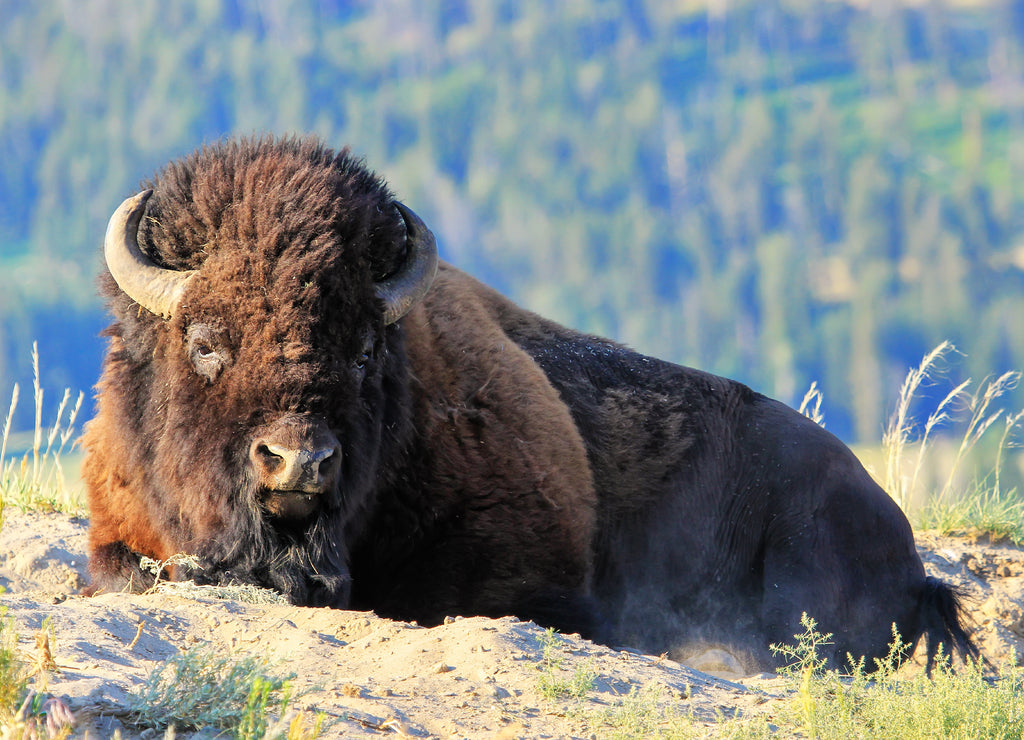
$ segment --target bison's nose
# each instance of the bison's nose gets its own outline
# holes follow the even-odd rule
[[[301,491],[309,493],[318,493],[324,491],[332,480],[337,450],[331,446],[312,450],[306,449],[293,449],[272,443],[260,442],[255,447],[253,457],[266,487],[278,490]]]
[[[340,446],[332,434],[324,431],[314,434],[282,434],[266,436],[254,440],[250,448],[250,457],[262,487],[271,491],[283,491],[316,494],[325,492],[333,485],[339,469],[341,455]],[[283,439],[279,437],[300,437],[297,439]]]

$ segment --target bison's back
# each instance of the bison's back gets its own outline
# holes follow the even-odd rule
[[[925,631],[969,655],[973,649],[960,623],[955,593],[930,589],[905,515],[839,439],[788,407],[729,380],[636,353],[613,342],[575,332],[523,310],[495,294],[487,293],[504,330],[541,368],[568,408],[586,447],[597,494],[594,590],[615,641],[655,652],[691,652],[708,644],[725,644],[748,657],[752,668],[775,664],[767,645],[793,641],[805,612],[834,637],[832,659],[838,665],[848,656],[885,657],[895,623],[904,642],[914,644]]]

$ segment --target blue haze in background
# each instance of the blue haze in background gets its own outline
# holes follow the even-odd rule
[[[951,339],[967,356],[956,372],[979,378],[1024,364],[1024,2],[890,2],[595,0],[386,0],[375,2],[185,0],[169,4],[0,0],[0,397],[17,381],[31,388],[30,343],[39,342],[44,385],[55,398],[65,386],[88,391],[99,374],[105,318],[94,292],[100,244],[108,215],[148,175],[172,158],[226,135],[316,133],[335,146],[352,145],[435,230],[444,257],[540,313],[659,356],[730,376],[794,405],[815,379],[825,392],[826,426],[849,441],[876,442],[907,368],[942,339]],[[22,403],[16,427],[31,426],[30,403]]]

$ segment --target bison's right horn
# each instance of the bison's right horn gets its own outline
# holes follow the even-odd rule
[[[121,290],[145,309],[164,318],[171,318],[190,279],[196,271],[180,271],[163,268],[151,261],[139,248],[137,238],[138,229],[146,203],[152,194],[153,190],[146,190],[125,200],[114,213],[109,220],[104,243],[104,256],[108,269]]]
[[[394,323],[409,311],[428,291],[437,271],[438,258],[435,239],[431,232],[417,215],[401,203],[394,202],[406,225],[407,253],[404,263],[395,273],[377,284],[377,295],[385,304],[384,320],[386,324]]]

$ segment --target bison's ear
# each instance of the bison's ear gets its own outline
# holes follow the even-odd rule
[[[432,233],[415,213],[397,201],[395,205],[406,225],[406,255],[404,261],[392,275],[377,283],[376,294],[385,305],[384,320],[386,324],[394,323],[408,312],[428,291],[436,274],[438,261],[436,243]]]
[[[114,213],[109,220],[104,243],[104,256],[108,269],[121,290],[140,305],[152,313],[167,318],[172,317],[194,271],[177,271],[160,267],[147,257],[138,246],[137,233],[147,202],[153,191],[147,190],[125,200]]]

